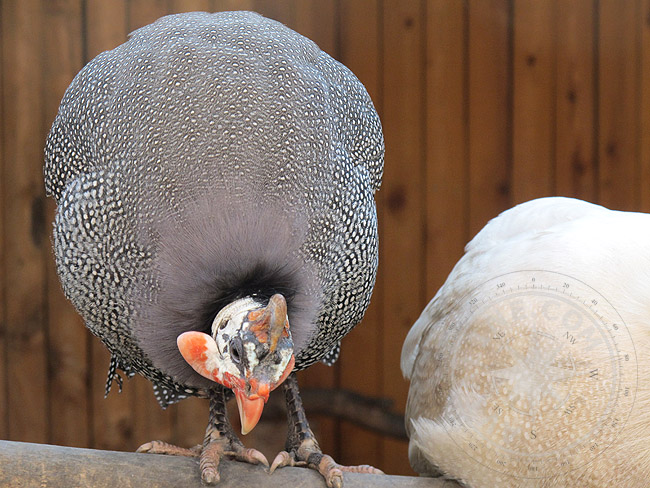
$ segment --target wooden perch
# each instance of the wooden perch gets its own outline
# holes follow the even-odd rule
[[[143,488],[202,487],[199,475],[198,460],[194,458],[95,450],[7,441],[0,441],[0,486],[51,488],[57,487],[76,488]],[[283,467],[270,476],[262,467],[224,459],[221,464],[221,481],[218,488],[267,487],[324,488],[325,484],[320,476],[314,471],[302,468]],[[380,488],[459,488],[455,482],[435,479],[399,476],[387,476],[344,473],[345,488],[375,487]]]

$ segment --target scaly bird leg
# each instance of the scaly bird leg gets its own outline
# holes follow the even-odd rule
[[[271,474],[277,468],[285,466],[305,466],[318,471],[324,478],[329,488],[341,488],[343,484],[343,472],[353,472],[375,474],[385,474],[380,470],[368,465],[352,466],[343,466],[335,462],[331,456],[323,454],[309,426],[299,393],[296,376],[293,372],[283,383],[288,416],[288,430],[286,450],[279,453],[274,460],[270,470]]]
[[[245,447],[234,433],[226,413],[225,392],[224,388],[218,388],[210,399],[210,417],[200,458],[201,473],[203,482],[207,484],[216,484],[220,478],[218,466],[223,455],[231,456],[238,460],[254,464],[262,464],[268,468],[269,463],[263,454],[257,450]]]
[[[257,450],[245,447],[234,433],[226,413],[225,389],[217,388],[210,397],[210,416],[203,444],[190,449],[181,448],[161,441],[154,441],[140,446],[137,452],[142,452],[188,456],[200,456],[201,477],[204,483],[211,485],[216,483],[220,480],[219,467],[220,460],[224,455],[233,457],[238,460],[254,464],[261,464],[268,467],[269,463],[263,454]]]

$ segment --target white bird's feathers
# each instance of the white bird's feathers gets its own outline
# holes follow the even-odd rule
[[[487,224],[465,247],[465,254],[454,267],[446,281],[426,307],[407,335],[401,354],[401,368],[405,377],[409,380],[423,332],[429,325],[448,312],[458,299],[482,282],[508,272],[533,269],[543,269],[565,273],[589,283],[611,282],[612,273],[620,276],[621,286],[614,291],[627,305],[627,297],[641,297],[650,276],[650,249],[644,253],[643,243],[650,243],[650,216],[640,213],[613,211],[601,206],[579,200],[561,197],[547,197],[526,202],[504,212]],[[637,294],[623,293],[631,286]]]
[[[645,487],[650,476],[650,386],[645,377],[650,365],[650,214],[613,211],[600,206],[569,198],[552,197],[535,200],[516,206],[489,222],[466,247],[466,252],[456,265],[443,285],[410,330],[402,349],[401,366],[403,373],[411,382],[406,412],[407,430],[410,436],[409,457],[415,470],[424,474],[442,473],[471,487],[549,487],[574,486],[597,487],[610,486]],[[476,462],[457,443],[463,427],[449,422],[453,412],[487,438],[493,434],[481,431],[488,422],[490,397],[472,390],[464,379],[487,361],[498,364],[499,357],[488,358],[479,343],[468,343],[453,349],[450,343],[454,338],[445,325],[459,317],[463,322],[458,325],[481,336],[481,329],[489,326],[480,320],[481,314],[462,314],[466,297],[483,284],[499,276],[526,270],[544,270],[550,273],[561,273],[591,287],[605,298],[627,327],[638,360],[638,381],[636,399],[628,410],[629,418],[612,443],[598,457],[583,459],[585,466],[563,471],[556,476],[521,478]],[[586,399],[580,411],[572,417],[572,423],[547,426],[557,432],[557,443],[563,442],[598,415],[604,397],[584,395]],[[538,322],[529,323],[503,322],[510,332],[516,328],[524,332],[552,327],[534,308],[536,304],[523,302]],[[588,349],[588,355],[573,359],[586,365],[604,358],[613,353],[600,346]],[[516,451],[522,441],[516,435],[504,438],[504,448]],[[543,355],[550,349],[541,339],[534,349]],[[586,387],[581,380],[573,383],[576,395]],[[521,433],[524,426],[506,424],[508,429]],[[449,357],[449,350],[464,351],[458,357]]]

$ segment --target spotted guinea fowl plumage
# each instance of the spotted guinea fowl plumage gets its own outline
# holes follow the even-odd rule
[[[236,286],[263,286],[264,277],[252,276],[259,268],[277,288],[295,288],[289,304],[297,346],[296,369],[302,369],[336,351],[341,338],[360,321],[369,301],[377,263],[376,216],[373,195],[380,185],[383,163],[383,142],[379,120],[366,91],[352,73],[305,38],[278,23],[251,13],[207,14],[197,13],[166,17],[133,33],[128,42],[97,57],[78,74],[66,93],[47,141],[45,173],[47,191],[55,197],[59,206],[53,233],[58,269],[65,290],[94,334],[102,339],[123,369],[142,373],[168,392],[163,403],[208,384],[189,368],[175,349],[175,337],[184,330],[206,330],[220,302],[229,298]],[[195,294],[205,284],[200,297]]]
[[[78,74],[66,92],[46,143],[45,187],[58,203],[54,231],[54,250],[63,289],[83,317],[88,328],[107,346],[113,357],[108,386],[116,368],[150,378],[163,407],[187,395],[208,396],[215,383],[197,373],[180,354],[176,337],[189,330],[209,333],[216,314],[231,301],[251,296],[263,303],[278,292],[286,298],[297,371],[318,361],[335,362],[342,337],[361,320],[370,300],[377,266],[377,224],[374,197],[382,178],[384,146],[380,122],[368,94],[356,77],[312,42],[279,23],[250,12],[213,13],[190,13],[165,17],[134,32],[125,44],[97,56]]]

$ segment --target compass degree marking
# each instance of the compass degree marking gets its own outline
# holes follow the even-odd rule
[[[584,283],[560,273],[536,271],[510,273],[488,280],[468,295],[465,306],[448,326],[450,353],[439,359],[450,362],[449,383],[474,393],[477,405],[475,415],[467,416],[453,409],[445,416],[450,426],[462,426],[462,434],[453,440],[469,456],[494,470],[523,478],[543,478],[584,465],[584,452],[589,453],[588,462],[606,450],[626,422],[636,391],[636,358],[630,336],[620,315],[604,297]]]

